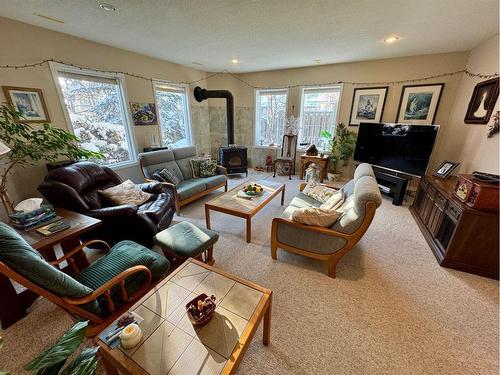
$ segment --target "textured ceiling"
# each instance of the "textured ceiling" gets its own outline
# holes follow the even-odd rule
[[[106,12],[99,8],[99,0],[0,0],[0,15],[42,27],[208,71],[229,70],[233,72],[246,72],[316,65],[315,60],[320,59],[322,64],[356,61],[454,51],[471,49],[489,37],[498,33],[499,3],[495,0],[313,0],[105,0],[116,7],[115,12]],[[388,46],[382,40],[393,33],[402,39]],[[63,24],[38,17],[36,13],[62,20]],[[236,66],[230,62],[233,58],[241,60]],[[193,65],[193,61],[204,65]]]

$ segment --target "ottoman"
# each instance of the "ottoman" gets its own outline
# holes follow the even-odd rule
[[[172,226],[156,234],[154,238],[156,244],[162,249],[165,254],[178,258],[183,261],[188,258],[192,257],[211,265],[214,263],[213,254],[213,246],[218,240],[219,236],[217,232],[207,229],[199,227],[187,221],[183,221]]]

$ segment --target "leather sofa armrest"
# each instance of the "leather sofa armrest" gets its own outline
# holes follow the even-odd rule
[[[227,169],[224,167],[218,165],[216,168],[216,173],[220,175],[227,175]]]
[[[160,182],[154,181],[149,181],[149,182],[138,184],[136,186],[146,193],[154,194],[158,194],[161,193],[162,189],[162,185]]]
[[[136,214],[138,210],[138,206],[131,204],[122,205],[97,209],[89,210],[86,214],[95,218],[102,219],[119,216],[131,216]]]

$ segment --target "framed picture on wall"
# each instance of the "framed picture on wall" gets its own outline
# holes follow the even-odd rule
[[[350,126],[359,126],[360,122],[368,122],[379,123],[382,117],[388,86],[383,87],[357,88],[354,91],[350,119]]]
[[[138,126],[147,125],[157,125],[157,120],[156,107],[154,103],[130,102],[130,104],[134,125],[140,125]]]
[[[9,103],[13,105],[15,109],[21,113],[23,118],[21,121],[33,123],[44,123],[50,121],[48,113],[41,89],[6,86],[2,86],[6,98]]]
[[[438,83],[440,84],[420,85],[403,85],[396,119],[396,123],[417,124],[425,125],[428,124],[433,124],[435,119],[444,83]]]
[[[499,79],[498,77],[477,84],[474,89],[467,110],[464,120],[465,123],[474,124],[487,124],[489,121],[497,100],[499,93]]]

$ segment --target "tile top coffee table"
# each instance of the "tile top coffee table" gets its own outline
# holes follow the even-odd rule
[[[246,242],[251,243],[251,218],[257,213],[275,197],[281,192],[281,205],[284,205],[285,189],[285,184],[262,180],[256,181],[252,180],[241,184],[229,191],[205,203],[205,207],[206,225],[209,230],[211,228],[210,215],[210,210],[216,211],[239,217],[246,219]],[[254,184],[255,182],[264,188],[263,194],[249,199],[238,197],[238,193],[245,186]]]
[[[143,335],[141,343],[134,348],[126,350],[119,346],[112,349],[99,339],[100,352],[103,358],[103,362],[109,374],[117,374],[117,369],[123,374],[180,375],[199,374],[233,374],[241,361],[261,320],[264,319],[263,336],[263,344],[268,346],[270,333],[272,291],[192,259],[189,259],[140,300],[131,310],[139,314],[144,320],[140,325]],[[215,294],[217,307],[214,316],[209,322],[201,326],[193,326],[186,314],[185,305],[197,295],[202,293]]]

